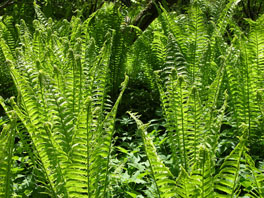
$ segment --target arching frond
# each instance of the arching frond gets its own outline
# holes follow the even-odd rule
[[[168,198],[177,196],[175,191],[176,189],[174,178],[169,169],[164,165],[162,161],[159,157],[157,153],[156,149],[152,141],[147,132],[147,125],[142,123],[138,118],[136,114],[129,112],[130,116],[136,121],[139,131],[140,130],[144,145],[145,151],[147,155],[149,163],[150,163],[151,173],[154,179],[157,190],[158,197],[163,198]]]
[[[16,132],[15,127],[16,129],[16,116],[14,113],[10,113],[10,122],[6,124],[5,125],[0,133],[0,196],[4,198],[12,197],[12,188],[13,190],[12,182],[13,176],[12,178],[13,158],[12,160],[14,150],[15,132]],[[1,104],[3,104],[3,100],[4,99],[0,98],[1,102]]]
[[[213,152],[209,151],[206,147],[200,145],[198,153],[198,158],[194,165],[193,166],[191,171],[190,176],[192,179],[192,184],[195,188],[194,195],[193,197],[197,197],[206,198],[206,197],[211,198],[215,197],[214,188],[214,181],[213,177],[215,173],[215,169],[214,167],[215,165],[213,154],[214,156]]]
[[[242,163],[244,155],[244,153],[246,150],[245,144],[247,139],[247,128],[245,128],[243,132],[244,132],[244,135],[240,138],[240,142],[238,144],[230,154],[230,155],[226,157],[224,162],[223,163],[220,168],[220,171],[215,178],[216,197],[237,197],[240,193],[239,173],[240,167]]]
[[[191,80],[191,82],[195,82],[198,86],[201,81],[201,74],[200,70],[204,63],[203,60],[206,53],[208,53],[207,49],[208,41],[209,41],[207,33],[207,28],[204,23],[204,19],[203,14],[201,10],[198,6],[197,3],[194,3],[191,8],[189,12],[190,12],[190,22],[189,29],[190,35],[188,38],[189,51],[188,56],[189,68],[188,66],[189,73],[189,77]]]
[[[264,183],[264,179],[263,170],[256,168],[254,160],[246,153],[245,152],[245,157],[247,168],[250,172],[252,176],[252,180],[253,180],[251,184],[251,189],[249,193],[250,197],[260,197],[260,198],[264,197],[264,188],[263,190]]]
[[[244,123],[248,125],[249,129],[249,139],[254,138],[258,135],[263,125],[260,117],[263,106],[263,99],[261,99],[263,83],[263,48],[264,39],[263,32],[263,22],[261,18],[256,22],[251,22],[251,30],[248,38],[246,37],[242,37],[238,32],[237,34],[238,40],[233,41],[234,45],[238,48],[234,53],[233,59],[229,62],[226,68],[227,73],[228,77],[228,83],[231,96],[232,97],[231,104],[234,110],[234,116],[237,126],[238,127],[244,124]]]
[[[56,26],[50,18],[47,22],[37,6],[35,11],[39,13],[40,20],[34,21],[35,32],[32,36],[23,22],[18,27],[21,45],[16,51],[16,59],[5,40],[1,39],[1,48],[5,57],[9,63],[10,70],[20,96],[20,100],[17,104],[12,98],[11,106],[28,131],[36,150],[37,158],[31,160],[40,160],[40,167],[44,173],[46,180],[48,192],[51,197],[106,197],[108,193],[108,183],[110,158],[112,145],[112,138],[114,131],[115,118],[118,106],[128,82],[128,76],[124,81],[121,92],[113,107],[107,95],[109,82],[109,69],[111,50],[111,35],[107,36],[105,41],[98,53],[93,39],[91,39],[88,31],[83,31],[83,25],[79,18],[73,18],[71,22],[64,25],[71,27],[71,37],[60,37],[57,32],[50,31]],[[87,50],[85,44],[92,48]],[[81,36],[82,32],[87,35]]]

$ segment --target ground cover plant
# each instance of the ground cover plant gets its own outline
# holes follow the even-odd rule
[[[264,148],[264,17],[260,8],[257,17],[243,19],[243,27],[238,25],[237,14],[241,6],[252,5],[239,0],[219,1],[195,0],[185,4],[179,1],[180,9],[170,8],[159,1],[155,1],[156,18],[152,19],[148,27],[129,19],[139,14],[140,18],[152,5],[153,1],[129,1],[124,5],[121,1],[88,3],[86,8],[71,13],[69,1],[65,18],[61,20],[63,13],[59,7],[59,18],[55,19],[56,11],[50,7],[51,2],[42,3],[33,2],[31,11],[35,13],[35,20],[14,22],[14,18],[9,16],[0,18],[0,57],[2,61],[1,74],[6,79],[12,78],[15,88],[10,88],[15,96],[10,98],[4,95],[0,98],[0,103],[6,114],[0,121],[0,197],[151,197],[165,198],[184,197],[264,197],[264,156],[261,152]],[[145,11],[133,11],[129,9],[147,5]],[[79,7],[81,0],[72,7]],[[262,7],[256,0],[255,7]]]

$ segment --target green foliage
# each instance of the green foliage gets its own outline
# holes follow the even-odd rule
[[[9,119],[0,117],[0,196],[7,197],[131,197],[139,198],[168,197],[263,197],[264,190],[263,165],[264,155],[260,152],[264,147],[264,93],[263,88],[264,80],[264,15],[245,20],[249,25],[249,32],[244,32],[236,23],[233,16],[244,1],[238,0],[221,1],[195,0],[178,9],[182,14],[160,7],[159,16],[143,33],[138,27],[132,25],[130,17],[134,17],[141,10],[135,9],[148,3],[144,1],[132,1],[123,6],[123,1],[106,2],[98,0],[93,2],[83,1],[68,2],[63,0],[51,1],[47,0],[41,2],[35,1],[30,9],[25,7],[25,0],[19,3],[24,6],[19,8],[13,4],[14,14],[8,7],[0,22],[1,97],[0,102]],[[7,98],[16,91],[6,92],[5,87],[9,86],[11,77],[16,87],[17,97]],[[131,40],[135,32],[139,35],[135,42]],[[30,15],[34,12],[30,18],[24,16],[27,8]],[[135,112],[142,114],[141,121]],[[125,73],[130,74],[130,84]],[[128,109],[130,117],[124,115]],[[38,19],[33,21],[33,15]]]
[[[95,48],[94,40],[86,30],[90,18],[81,25],[78,18],[73,17],[71,22],[67,24],[71,32],[69,37],[60,36],[60,32],[55,31],[56,25],[51,19],[47,20],[36,5],[35,7],[39,20],[34,21],[35,32],[32,36],[23,22],[17,27],[19,32],[21,44],[14,55],[4,39],[1,40],[1,47],[7,61],[19,95],[17,104],[12,98],[11,103],[12,107],[26,128],[33,142],[36,154],[40,161],[46,180],[47,193],[52,197],[103,197],[107,196],[108,190],[109,164],[116,111],[128,81],[126,77],[120,94],[112,108],[107,95],[107,90],[110,53],[112,43],[110,34],[100,50],[91,57],[91,53]],[[81,33],[85,34],[80,38]]]
[[[0,67],[0,88],[0,95],[5,98],[11,97],[15,92],[14,87],[9,70],[5,57],[3,53],[2,49],[0,49],[0,62],[1,60]],[[5,16],[7,17],[1,18],[0,25],[0,32],[3,38],[4,39],[14,55],[17,44],[16,42],[17,38],[17,34],[15,29],[13,25],[14,19],[13,21],[13,17],[9,16]]]
[[[155,184],[157,189],[157,193],[158,197],[172,197],[175,193],[175,186],[174,188],[175,183],[173,180],[173,176],[170,171],[162,162],[157,154],[155,147],[151,139],[146,132],[147,126],[142,123],[136,116],[135,114],[130,113],[130,115],[136,122],[138,126],[141,133],[144,144],[146,154],[148,158],[149,164],[150,162],[151,173],[154,179]]]
[[[224,197],[224,193],[225,194],[227,195],[225,196],[236,197],[239,195],[240,191],[239,180],[239,176],[240,166],[242,166],[242,156],[246,150],[245,145],[246,140],[245,137],[242,137],[239,143],[230,154],[230,155],[226,157],[224,162],[223,163],[220,168],[220,171],[216,178],[215,187],[217,190],[217,197]]]
[[[151,195],[154,197],[237,197],[241,194],[241,190],[248,191],[248,196],[253,197],[262,197],[263,183],[262,171],[256,168],[252,159],[246,152],[247,152],[246,144],[248,135],[248,129],[246,128],[242,131],[244,134],[240,139],[240,141],[231,153],[225,157],[224,161],[219,169],[218,174],[216,171],[215,156],[214,152],[208,150],[206,144],[201,144],[197,153],[197,159],[192,166],[188,167],[189,171],[186,171],[184,167],[183,168],[179,162],[177,165],[182,168],[177,175],[173,175],[170,171],[169,167],[166,167],[158,155],[152,140],[147,132],[147,126],[142,123],[135,114],[129,113],[136,122],[141,133],[145,149],[148,159],[157,190],[157,194]],[[247,178],[252,177],[248,182],[251,182],[251,190],[247,190],[241,187],[242,185],[246,187],[250,186],[246,182],[247,180],[241,185],[240,177],[243,176],[243,167],[247,167]]]
[[[247,143],[255,142],[256,137],[260,137],[260,132],[263,127],[262,106],[262,90],[259,85],[263,85],[262,70],[262,59],[263,43],[261,39],[263,34],[257,31],[263,29],[262,16],[255,22],[251,22],[252,28],[249,39],[245,38],[239,30],[235,29],[233,33],[235,35],[230,46],[225,40],[224,35],[238,1],[230,1],[219,16],[213,28],[205,26],[203,20],[203,13],[196,2],[191,6],[188,19],[182,15],[175,17],[163,9],[165,20],[161,18],[167,50],[163,70],[154,72],[151,78],[155,79],[159,90],[162,108],[166,123],[165,127],[168,133],[169,142],[173,164],[167,168],[159,157],[152,141],[147,135],[147,126],[140,122],[134,114],[130,114],[137,122],[139,130],[143,131],[142,136],[147,156],[150,163],[154,164],[151,168],[152,174],[155,179],[158,197],[237,197],[247,191],[240,184],[241,173],[245,171],[242,167],[249,166],[260,174],[260,170],[255,168],[255,164],[244,159],[249,156],[246,147]],[[232,124],[233,130],[233,136],[240,135],[240,141],[228,156],[224,156],[218,159],[217,150],[219,150],[220,132],[222,121],[228,119],[234,120],[238,119],[239,124]],[[252,197],[258,197],[260,193],[259,186],[250,191]],[[233,110],[246,113],[232,114],[228,118],[226,112],[230,111],[228,102]],[[248,169],[246,174],[252,177],[258,177],[258,183],[263,180]],[[160,178],[164,182],[164,186],[158,184]],[[244,82],[246,74],[251,81]],[[160,168],[160,172],[155,171],[155,165]],[[243,75],[243,68],[251,68],[247,70]],[[244,46],[235,47],[243,42]],[[170,183],[171,178],[178,178]],[[254,186],[260,185],[254,181]],[[165,187],[168,191],[162,191]],[[223,88],[228,89],[225,93]],[[247,50],[244,54],[243,49]],[[230,94],[229,98],[226,92]],[[168,175],[163,174],[165,171]]]
[[[16,120],[16,116],[15,114],[10,112],[10,116],[11,120],[9,124],[8,122],[3,128],[0,135],[0,186],[0,196],[3,197],[8,198],[6,197],[11,197],[12,193],[12,169],[13,153],[15,136]]]
[[[263,65],[264,61],[263,56],[263,15],[255,22],[249,20],[251,30],[248,36],[243,35],[238,29],[236,33],[236,37],[233,41],[234,46],[232,60],[230,60],[226,68],[228,79],[228,87],[230,91],[231,96],[231,100],[230,105],[232,106],[233,114],[233,119],[237,128],[244,124],[248,125],[249,132],[250,144],[254,145],[256,141],[259,141],[259,138],[263,129],[263,116],[262,112],[263,106]],[[256,152],[254,147],[252,152]]]

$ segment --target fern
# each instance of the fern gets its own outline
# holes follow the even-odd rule
[[[0,134],[0,196],[5,198],[13,196],[12,195],[12,172],[13,158],[12,160],[13,154],[15,137],[16,129],[15,131],[16,125],[16,116],[13,112],[9,112],[10,119],[9,123],[5,124]],[[3,104],[3,100],[4,99],[0,98],[1,100],[1,104]]]
[[[189,167],[195,163],[198,153],[198,148],[200,144],[209,143],[214,148],[216,147],[218,134],[225,109],[227,104],[225,103],[219,113],[219,118],[216,117],[218,113],[215,108],[223,76],[223,67],[219,72],[218,76],[212,84],[209,90],[209,99],[205,107],[201,104],[199,94],[196,87],[190,89],[184,79],[180,76],[178,79],[168,81],[164,89],[158,79],[157,82],[161,98],[162,106],[167,124],[166,126],[170,137],[170,143],[173,153],[174,163],[179,163],[188,171]],[[173,77],[169,78],[173,79]]]
[[[148,160],[150,164],[151,172],[154,179],[157,190],[158,197],[163,197],[167,198],[176,196],[175,187],[175,181],[173,181],[173,176],[170,171],[163,163],[159,157],[156,150],[154,145],[151,139],[147,133],[147,125],[145,125],[138,119],[137,115],[129,112],[130,116],[135,120],[138,126],[139,131],[140,130],[143,141],[146,154],[147,154]]]
[[[218,35],[223,35],[224,31],[225,31],[228,24],[229,22],[230,24],[230,20],[237,5],[241,0],[230,0],[226,5],[224,9],[222,10],[218,19],[216,23],[217,29],[218,30],[214,32],[215,36]]]
[[[190,174],[191,185],[195,186],[194,191],[194,197],[215,197],[214,188],[214,181],[213,177],[215,173],[215,169],[214,154],[213,152],[208,150],[205,146],[200,146],[198,152],[198,158],[194,165],[193,164],[192,170]]]
[[[179,48],[180,53],[185,57],[187,56],[187,46],[185,42],[187,40],[188,34],[187,35],[183,26],[183,23],[185,19],[184,16],[178,16],[176,19],[176,23],[172,16],[163,8],[161,6],[161,8],[163,12],[162,18],[163,17],[165,18],[161,21],[166,22],[162,24],[165,30],[165,32],[171,33],[174,37],[176,41]]]
[[[189,77],[191,78],[191,82],[193,82],[197,81],[196,84],[197,84],[201,81],[200,76],[200,72],[199,71],[202,65],[201,64],[201,60],[203,60],[204,52],[206,51],[208,40],[207,32],[206,27],[204,24],[203,14],[201,10],[198,6],[196,2],[194,2],[190,10],[190,21],[189,30],[190,34],[189,41],[188,46],[189,44],[189,53],[188,57],[189,67]]]
[[[184,168],[182,168],[180,173],[176,181],[176,185],[177,185],[176,191],[179,197],[193,197],[194,195],[195,187],[192,179],[188,173],[186,172]]]
[[[128,78],[125,79],[121,92],[113,107],[107,96],[109,79],[109,68],[112,43],[111,34],[107,35],[104,43],[99,51],[92,52],[96,47],[89,32],[84,30],[89,24],[89,19],[82,24],[79,18],[72,18],[71,22],[63,24],[69,27],[71,37],[60,37],[57,32],[52,30],[56,28],[56,23],[49,19],[47,20],[36,4],[35,7],[39,20],[34,21],[35,32],[32,36],[23,22],[18,26],[21,44],[16,50],[16,59],[5,40],[1,39],[1,48],[5,57],[9,63],[10,70],[20,96],[20,100],[18,104],[13,100],[11,102],[12,108],[25,126],[33,142],[38,157],[31,160],[41,160],[34,163],[40,165],[46,179],[48,192],[51,197],[107,197],[108,191],[110,160],[115,119],[117,108],[128,82]],[[92,48],[87,49],[86,44]]]
[[[251,157],[246,153],[245,152],[245,157],[247,168],[250,172],[252,176],[253,180],[254,181],[250,184],[252,185],[249,194],[250,197],[260,197],[262,198],[264,195],[264,191],[263,187],[264,185],[264,181],[263,170],[261,170],[255,167],[255,163]]]
[[[220,170],[215,179],[215,188],[217,191],[216,197],[235,197],[239,196],[240,192],[239,175],[240,166],[241,166],[244,154],[246,150],[245,143],[246,143],[247,133],[247,128],[245,128],[243,132],[244,132],[244,135],[240,138],[240,142],[239,143],[229,155],[225,159],[224,163],[221,165]]]
[[[243,125],[244,123],[248,125],[249,129],[249,136],[250,140],[258,136],[258,132],[262,127],[263,124],[260,117],[263,102],[261,98],[262,81],[263,81],[262,77],[263,73],[261,68],[263,64],[263,44],[263,36],[262,31],[260,32],[259,28],[261,28],[263,23],[260,17],[258,22],[255,23],[251,22],[251,32],[249,38],[243,37],[238,31],[237,36],[240,40],[233,40],[235,47],[242,49],[240,51],[236,50],[237,55],[228,64],[226,68],[228,79],[229,88],[232,98],[232,105],[234,112],[234,116],[237,126]]]
[[[33,145],[27,147],[31,159],[34,165],[34,171],[41,171],[35,177],[47,191],[50,197],[111,197],[113,190],[109,190],[112,167],[111,163],[115,122],[118,107],[128,83],[128,77],[124,75],[125,71],[134,70],[144,73],[152,89],[158,88],[162,110],[165,120],[165,127],[170,151],[172,164],[163,162],[147,130],[149,125],[141,122],[137,114],[129,113],[136,123],[141,134],[146,156],[150,165],[150,171],[156,192],[149,196],[158,197],[237,197],[242,196],[263,197],[263,170],[256,168],[254,161],[247,152],[247,146],[252,147],[256,140],[263,141],[264,118],[264,94],[263,90],[264,76],[264,36],[263,32],[264,14],[256,21],[247,20],[251,28],[247,36],[230,20],[240,0],[231,0],[226,3],[217,2],[220,11],[212,10],[217,16],[212,18],[208,24],[205,20],[205,1],[194,0],[185,14],[170,13],[162,7],[163,13],[147,30],[140,35],[134,45],[129,49],[130,40],[126,40],[130,30],[124,20],[123,14],[115,3],[105,3],[87,19],[82,21],[83,10],[69,20],[55,21],[45,16],[35,2],[34,7],[37,19],[33,21],[33,27],[29,29],[24,20],[14,30],[12,17],[1,18],[0,27],[0,59],[10,72],[16,87],[18,95],[17,100],[11,98],[10,107],[1,99],[1,104],[9,117],[10,121],[4,128],[0,135],[0,196],[12,197],[12,156],[17,118],[21,121]],[[219,141],[222,121],[229,121],[234,135],[241,136],[238,144],[220,166],[219,151],[222,147]],[[245,188],[246,184],[240,182],[248,176],[251,188]],[[88,8],[93,12],[95,4]],[[228,38],[224,35],[231,30]],[[127,192],[131,197],[136,194]],[[19,134],[23,142],[23,134]]]
[[[214,152],[207,149],[205,145],[200,144],[197,146],[196,157],[194,164],[192,166],[186,167],[190,170],[188,172],[181,166],[180,161],[177,165],[181,167],[176,181],[173,180],[174,176],[164,164],[159,157],[156,150],[151,138],[147,133],[148,125],[144,124],[139,120],[137,114],[129,113],[131,117],[135,120],[141,133],[145,149],[150,165],[151,170],[155,183],[158,192],[158,196],[161,197],[215,197],[214,177],[215,173],[215,161],[214,163],[215,156]],[[195,148],[192,149],[195,150]]]
[[[210,85],[215,77],[217,72],[217,68],[220,68],[223,63],[219,61],[218,57],[227,52],[222,49],[227,49],[227,46],[223,39],[223,36],[230,19],[239,1],[230,1],[223,10],[216,24],[213,28],[205,23],[204,18],[204,14],[199,6],[201,2],[199,1],[194,1],[189,8],[189,16],[180,15],[176,17],[172,14],[168,13],[165,9],[162,8],[164,12],[160,20],[167,37],[167,53],[166,60],[163,67],[163,75],[168,76],[174,71],[171,71],[175,69],[178,75],[184,75],[186,80],[195,84],[200,93],[204,93],[205,90],[200,90]]]

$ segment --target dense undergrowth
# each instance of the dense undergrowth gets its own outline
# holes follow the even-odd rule
[[[8,79],[12,78],[15,88],[11,88],[6,96],[2,94],[0,102],[7,115],[0,120],[2,131],[0,135],[0,197],[134,197],[160,197],[264,197],[264,157],[262,152],[264,145],[264,15],[259,15],[256,20],[246,19],[247,28],[239,26],[233,16],[237,16],[240,0],[231,0],[226,3],[212,4],[205,1],[192,1],[182,14],[159,7],[160,16],[143,32],[130,23],[125,9],[117,3],[105,3],[87,17],[84,10],[79,10],[70,18],[73,13],[68,13],[66,19],[52,19],[53,12],[49,12],[45,15],[38,5],[34,4],[35,19],[30,23],[24,20],[18,22],[11,16],[2,17],[0,23],[0,34],[1,82],[9,83],[8,87],[13,87]],[[133,42],[129,38],[130,32],[136,32],[138,38]],[[7,98],[11,93],[17,97]]]

